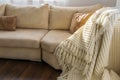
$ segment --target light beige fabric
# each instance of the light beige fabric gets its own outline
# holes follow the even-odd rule
[[[48,4],[43,5],[38,7],[32,6],[19,6],[7,5],[6,8],[6,14],[4,14],[8,16],[11,15],[17,16],[17,26],[21,28],[39,28],[48,29],[48,22],[49,8]]]
[[[120,74],[120,21],[119,21],[117,22],[116,22],[114,27],[114,31],[111,44],[110,51],[109,65],[108,67],[111,69],[112,69],[116,72]]]
[[[55,69],[60,69],[60,66],[59,66],[56,58],[54,54],[47,51],[43,49],[42,50],[42,60],[49,64],[51,66]]]
[[[120,76],[112,70],[111,69],[110,74],[111,80],[120,80]]]
[[[106,68],[103,73],[102,78],[101,80],[111,80],[109,72]]]
[[[6,5],[4,4],[0,4],[0,16],[4,16],[5,10]]]
[[[70,36],[72,35],[67,31],[61,30],[52,30],[48,32],[41,41],[41,45],[42,49],[43,49],[49,52],[54,52],[55,49],[59,43],[66,39]]]
[[[79,11],[80,12],[86,13],[89,12],[99,9],[103,6],[99,4],[96,5],[83,7],[63,7],[51,6],[50,15],[50,27],[48,28],[53,29],[67,29],[68,30],[70,26],[72,18],[72,16],[74,13]]]
[[[104,72],[102,76],[102,79],[100,80],[120,80],[120,79],[119,75],[112,70],[108,71],[107,69],[105,70],[104,71]]]
[[[44,35],[48,32],[47,30],[37,29],[18,29],[15,31],[0,31],[0,46],[9,47],[20,47],[35,48],[39,48],[40,46],[40,41]]]
[[[4,58],[15,59],[19,59],[28,60],[37,61],[41,61],[41,49],[39,48],[34,49],[36,48],[23,48],[9,47],[0,47],[0,58]]]

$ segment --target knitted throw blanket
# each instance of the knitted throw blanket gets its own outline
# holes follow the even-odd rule
[[[54,53],[58,60],[59,64],[60,65],[62,70],[62,74],[58,78],[58,80],[101,80],[102,75],[104,71],[104,70],[108,63],[109,51],[110,44],[113,30],[113,23],[114,23],[118,13],[120,12],[116,9],[108,8],[102,8],[94,13],[86,23],[84,26],[79,29],[71,36],[67,39],[60,43],[59,45],[56,49]]]

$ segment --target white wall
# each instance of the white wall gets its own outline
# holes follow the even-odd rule
[[[19,4],[23,5],[21,4],[33,4],[38,5],[45,2],[55,5],[62,6],[83,6],[90,5],[98,3],[101,3],[106,6],[115,6],[116,4],[116,0],[0,0],[0,3],[7,3],[5,2],[10,3]]]
[[[107,6],[115,6],[116,4],[116,0],[68,0],[67,6],[78,6],[89,5],[99,3],[105,4],[103,5]]]

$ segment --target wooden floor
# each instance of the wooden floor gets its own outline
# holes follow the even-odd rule
[[[39,63],[41,62],[22,61],[16,60],[12,60],[0,59],[0,80],[56,80],[59,75],[61,72],[62,71],[57,71],[45,63],[43,62]]]

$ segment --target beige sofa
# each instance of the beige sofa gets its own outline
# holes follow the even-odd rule
[[[36,6],[18,6],[10,5],[6,4],[8,5],[0,5],[0,16],[17,16],[17,27],[16,31],[5,31],[1,30],[0,33],[0,58],[20,59],[26,60],[39,61],[43,60],[54,68],[56,69],[60,69],[56,58],[53,53],[58,44],[72,35],[69,31],[72,15],[76,12],[82,12],[84,13],[93,11],[91,10],[96,10],[102,7],[100,6],[102,5],[97,5],[82,7],[64,7],[50,6],[47,4],[40,6],[34,7]],[[120,40],[120,36],[117,34],[120,34],[120,29],[118,25],[118,23],[113,34],[113,39],[111,44],[110,53],[109,68],[114,70],[119,73],[120,73],[120,62],[119,64],[120,58],[120,49],[119,51],[120,44],[119,46]]]

